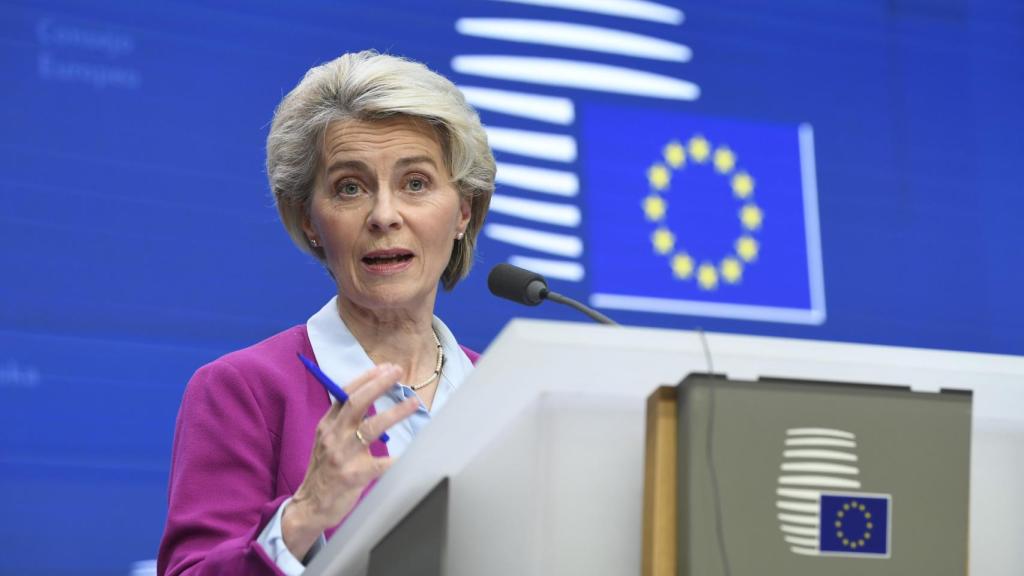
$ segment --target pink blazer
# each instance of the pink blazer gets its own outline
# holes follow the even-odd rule
[[[317,423],[331,405],[323,388],[296,359],[296,352],[315,357],[304,325],[293,327],[251,347],[227,355],[199,369],[187,385],[177,419],[172,454],[167,522],[158,554],[158,575],[252,575],[281,573],[256,540],[283,500],[294,494],[303,479],[310,456]],[[372,455],[387,456],[387,446],[378,441],[370,445]],[[479,355],[463,347],[473,364]]]

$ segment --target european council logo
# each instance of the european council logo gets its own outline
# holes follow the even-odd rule
[[[862,492],[855,434],[845,430],[817,427],[787,429],[776,496],[777,519],[785,542],[794,554],[813,556],[844,556],[868,558],[889,558],[891,550],[892,495]]]
[[[691,116],[674,112],[592,105],[581,111],[584,171],[588,188],[588,246],[591,256],[592,305],[599,308],[811,324],[824,323],[825,305],[817,205],[812,128],[808,125],[782,125]],[[607,125],[608,118],[615,118],[614,129]]]

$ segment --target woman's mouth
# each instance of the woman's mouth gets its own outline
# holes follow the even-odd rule
[[[362,257],[362,262],[365,268],[376,273],[390,273],[404,270],[409,264],[414,257],[413,253],[407,250],[401,249],[391,249],[387,250],[380,250],[371,252]]]

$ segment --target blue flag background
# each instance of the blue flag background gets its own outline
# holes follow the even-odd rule
[[[805,192],[802,180],[799,126],[702,117],[653,108],[620,108],[589,104],[581,112],[583,172],[589,192],[585,202],[592,289],[595,294],[625,295],[699,303],[719,303],[796,311],[812,312],[813,267],[821,268],[817,254],[809,254],[805,206]],[[817,214],[811,214],[813,242],[817,243]],[[735,177],[747,178],[746,187],[738,186]],[[741,311],[731,317],[745,317]]]

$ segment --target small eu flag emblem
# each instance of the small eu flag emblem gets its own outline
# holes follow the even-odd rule
[[[819,531],[820,551],[821,555],[842,555],[888,557],[890,553],[891,496],[885,495],[850,493],[822,493],[820,497],[820,526]]]

